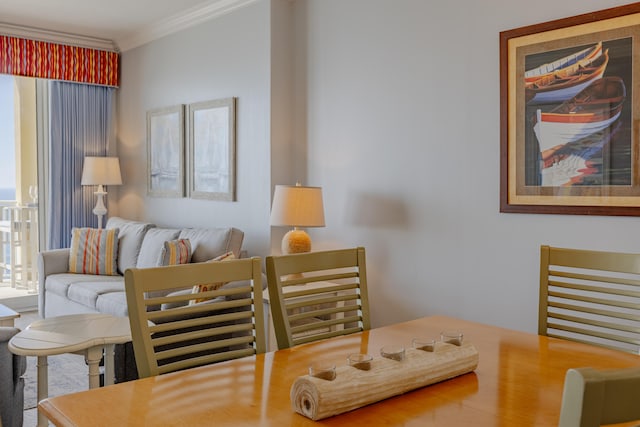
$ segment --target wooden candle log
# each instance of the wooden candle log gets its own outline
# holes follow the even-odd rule
[[[292,386],[290,393],[293,411],[313,420],[319,420],[355,409],[422,387],[473,371],[477,366],[479,358],[476,348],[470,343],[464,343],[460,346],[438,342],[433,352],[429,352],[411,348],[406,349],[405,361],[398,361],[376,356],[371,362],[370,370],[361,370],[351,366],[341,366],[336,368],[336,378],[330,381],[305,375],[297,378]]]

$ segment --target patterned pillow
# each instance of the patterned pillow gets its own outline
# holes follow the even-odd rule
[[[72,233],[69,262],[69,272],[74,273],[102,275],[118,275],[117,268],[118,236],[119,232],[118,228],[111,229],[73,228]]]
[[[160,261],[160,266],[186,264],[190,262],[192,251],[189,239],[176,239],[178,240],[165,241],[161,252]]]
[[[192,290],[192,294],[209,291],[213,291],[218,289],[228,282],[215,282],[217,283],[212,283],[195,285]],[[205,262],[211,263],[209,262],[227,261],[235,259],[234,253],[231,251],[228,252]],[[194,299],[190,300],[189,305],[191,305],[205,301],[215,297],[206,297],[202,298]]]

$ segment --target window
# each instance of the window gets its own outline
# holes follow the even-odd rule
[[[13,298],[37,293],[36,261],[39,244],[38,215],[38,134],[36,114],[36,79],[4,75],[0,75],[0,291],[0,297]]]

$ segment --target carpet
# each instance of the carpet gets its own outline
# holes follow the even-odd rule
[[[86,390],[88,389],[88,367],[84,360],[84,356],[71,354],[48,356],[48,395],[51,397]],[[25,410],[35,408],[37,404],[37,376],[36,357],[27,357],[27,369],[25,374],[24,405]]]

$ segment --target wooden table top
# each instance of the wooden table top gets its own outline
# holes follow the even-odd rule
[[[48,418],[58,426],[202,426],[210,425],[223,426],[379,426],[557,426],[565,372],[572,367],[610,368],[640,366],[640,358],[632,354],[500,328],[443,316],[434,316],[274,352],[73,394],[46,399],[38,405]],[[479,353],[479,364],[474,372],[432,385],[343,414],[315,422],[291,411],[290,386],[298,376],[306,374],[309,361],[319,357],[344,366],[348,354],[361,352],[378,356],[382,345],[395,344],[409,346],[413,337],[438,337],[443,329],[460,329],[464,334],[464,341],[473,343]]]

